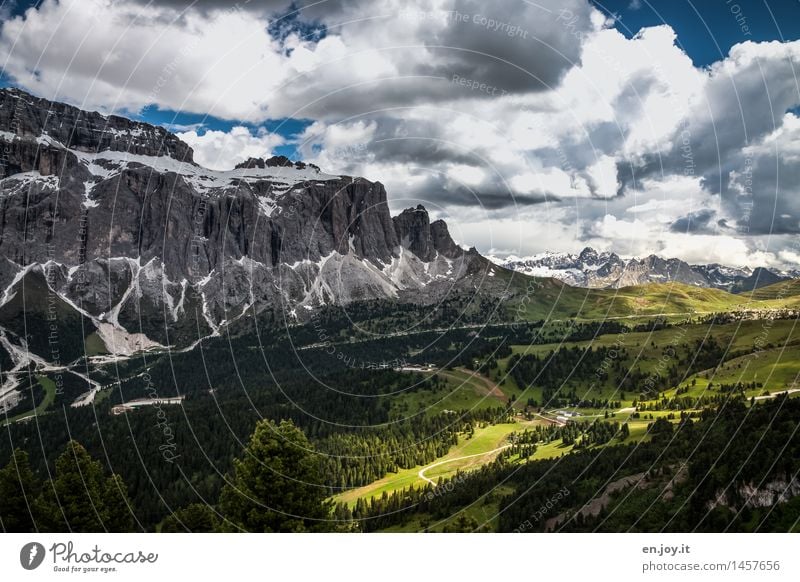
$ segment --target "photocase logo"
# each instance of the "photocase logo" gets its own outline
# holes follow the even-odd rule
[[[23,546],[20,552],[20,562],[23,568],[27,570],[33,570],[40,566],[45,557],[45,549],[43,545],[37,542],[30,542]]]

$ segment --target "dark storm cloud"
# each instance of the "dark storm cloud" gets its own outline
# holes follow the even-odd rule
[[[455,48],[451,52],[420,67],[420,71],[430,74],[453,74],[478,79],[509,92],[537,91],[557,85],[562,75],[579,60],[582,38],[591,28],[589,3],[577,0],[522,3],[515,2],[489,3],[479,0],[456,0],[450,4],[449,27],[432,32],[427,44]]]
[[[417,196],[426,196],[439,205],[444,207],[455,206],[479,207],[489,210],[496,210],[512,208],[522,206],[538,205],[547,201],[553,202],[556,198],[535,194],[522,194],[516,193],[506,185],[499,183],[477,187],[470,187],[462,185],[454,185],[450,182],[443,180],[431,180],[427,190],[421,189],[417,191]]]
[[[545,197],[537,194],[521,195],[515,192],[499,178],[495,177],[478,186],[471,186],[463,184],[440,172],[434,170],[416,169],[410,173],[425,176],[424,180],[414,188],[400,191],[394,190],[389,192],[391,200],[418,200],[432,207],[454,209],[459,207],[470,208],[478,207],[488,210],[500,210],[517,207],[537,205],[547,201],[554,201],[553,197]]]
[[[462,144],[450,142],[443,127],[419,120],[401,120],[394,118],[379,118],[376,129],[369,147],[370,153],[383,162],[392,162],[421,165],[435,167],[444,162],[448,162],[472,165],[480,165],[480,160],[475,153],[471,153],[470,144]]]
[[[714,210],[710,209],[703,209],[689,214],[674,221],[670,226],[671,231],[679,233],[706,233],[713,232],[713,220],[716,214]]]
[[[381,76],[370,83],[338,87],[318,82],[325,71],[314,69],[283,88],[284,98],[273,104],[274,109],[285,115],[287,104],[304,104],[300,113],[318,119],[336,120],[374,109],[378,103],[381,108],[398,107],[476,99],[490,101],[502,96],[535,92],[557,86],[564,74],[579,60],[582,40],[593,28],[590,5],[584,0],[542,0],[536,3],[521,2],[492,4],[470,0],[454,0],[434,12],[424,3],[399,3],[386,5],[365,1],[340,4],[337,11],[325,4],[300,11],[300,19],[312,19],[328,27],[328,34],[339,35],[346,44],[356,36],[369,35],[371,30],[386,29],[387,35],[377,35],[369,47],[393,62],[396,73]],[[413,31],[412,37],[398,31]]]
[[[774,141],[769,148],[757,145],[783,126],[786,112],[800,105],[800,92],[796,80],[800,71],[792,56],[791,49],[776,42],[735,48],[730,61],[712,68],[711,77],[704,90],[705,103],[691,111],[670,140],[671,148],[657,155],[652,153],[641,156],[634,166],[622,164],[618,166],[620,178],[626,188],[639,188],[642,179],[672,175],[697,176],[708,193],[720,196],[728,223],[737,227],[742,234],[784,234],[800,232],[800,171],[796,163],[787,163],[782,151],[791,144],[788,139]]]
[[[730,187],[725,188],[722,201],[732,219],[736,221],[737,228],[744,234],[800,234],[800,166],[792,156],[783,154],[783,150],[790,147],[800,139],[800,130],[785,136],[772,145],[758,148],[746,155],[739,157],[744,171],[737,173],[733,179]]]

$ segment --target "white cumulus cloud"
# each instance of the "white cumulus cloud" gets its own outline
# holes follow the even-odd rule
[[[228,132],[213,130],[198,134],[195,130],[176,134],[194,149],[194,158],[196,162],[205,167],[218,170],[227,170],[250,158],[265,158],[271,156],[274,148],[285,143],[285,139],[280,135],[264,131],[253,133],[247,128],[242,126],[235,126]]]

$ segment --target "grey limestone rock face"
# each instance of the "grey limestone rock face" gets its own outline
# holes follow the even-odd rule
[[[0,128],[21,138],[38,138],[44,134],[71,149],[87,152],[95,152],[103,150],[125,152],[136,155],[157,156],[166,155],[188,163],[193,162],[193,151],[189,146],[163,128],[129,120],[118,116],[105,116],[95,112],[87,112],[66,104],[54,102],[36,97],[16,89],[5,89],[0,92]],[[5,176],[32,169],[36,160],[36,150],[20,146],[16,166],[7,166]],[[45,152],[42,170],[43,174],[55,173],[60,166]]]
[[[427,262],[433,260],[438,253],[450,258],[456,258],[462,254],[462,249],[456,245],[450,236],[446,223],[440,220],[431,223],[427,211],[421,204],[415,208],[404,210],[401,214],[393,218],[395,231],[400,244],[412,252],[420,259]]]
[[[189,344],[189,327],[213,334],[248,313],[282,308],[298,319],[324,305],[376,299],[404,301],[435,301],[455,289],[474,289],[471,279],[485,273],[488,263],[474,251],[466,252],[453,241],[443,220],[432,222],[421,205],[391,218],[384,185],[361,178],[325,174],[316,166],[279,156],[266,159],[251,158],[229,171],[212,171],[196,164],[190,147],[162,128],[39,99],[16,89],[0,89],[0,249],[0,280],[6,300],[19,291],[22,273],[36,265],[47,265],[49,289],[86,317],[103,333],[144,334],[148,341],[174,345]],[[140,337],[125,336],[119,345],[144,345]]]

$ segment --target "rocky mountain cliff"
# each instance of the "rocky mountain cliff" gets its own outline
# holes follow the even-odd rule
[[[532,276],[552,277],[574,286],[590,288],[618,288],[653,283],[676,282],[701,287],[714,288],[736,293],[748,291],[784,280],[800,277],[800,271],[777,271],[759,267],[755,269],[729,267],[717,264],[701,265],[691,265],[679,259],[673,258],[666,259],[655,255],[650,255],[641,259],[635,258],[625,259],[612,252],[599,253],[588,246],[580,254],[560,253],[545,253],[525,258],[511,257],[501,259],[490,257],[493,262],[506,268]]]
[[[374,299],[390,299],[419,303],[432,302],[449,293],[492,283],[485,275],[497,269],[474,250],[466,251],[454,243],[443,221],[431,221],[422,205],[391,218],[383,185],[360,178],[325,174],[315,166],[278,157],[266,160],[252,159],[229,171],[212,171],[194,163],[192,149],[165,129],[50,102],[13,89],[0,91],[0,252],[0,339],[16,370],[26,364],[26,353],[53,362],[47,343],[27,320],[47,319],[51,309],[58,312],[56,335],[67,336],[77,321],[104,346],[100,348],[120,355],[159,345],[186,348],[240,319],[270,309],[288,322],[308,320],[320,306]]]

